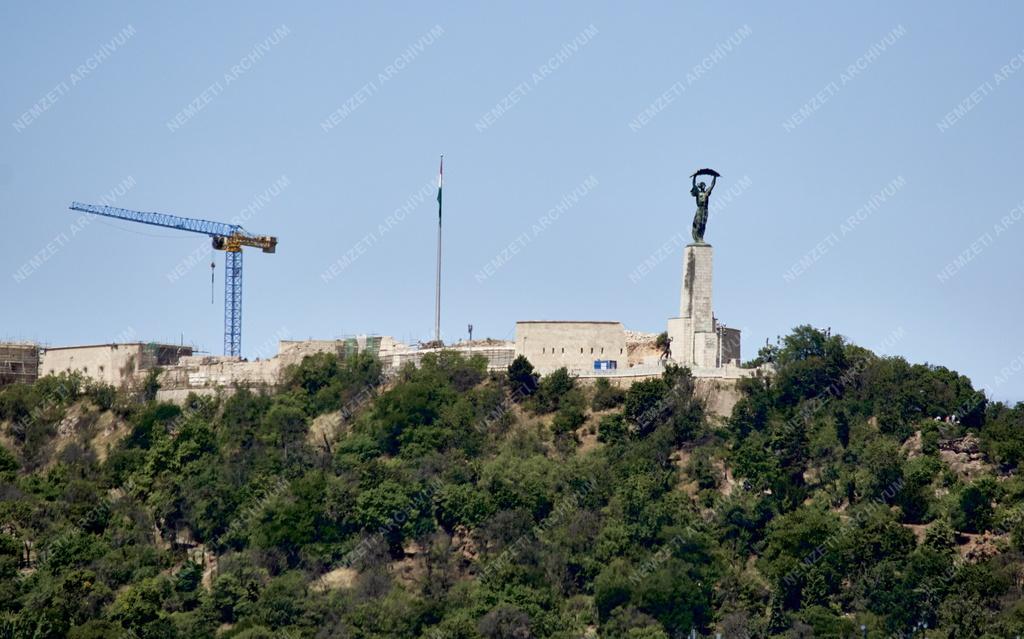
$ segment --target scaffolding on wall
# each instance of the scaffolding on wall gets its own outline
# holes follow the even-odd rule
[[[368,352],[377,355],[379,354],[382,340],[381,336],[361,336],[357,337],[350,337],[337,340],[336,353],[340,358],[349,357],[361,352]]]
[[[15,383],[32,383],[39,377],[39,346],[34,344],[0,343],[0,387]]]

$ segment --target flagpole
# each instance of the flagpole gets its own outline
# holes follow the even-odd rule
[[[442,254],[442,197],[443,175],[443,153],[440,159],[440,166],[438,184],[438,193],[437,197],[438,205],[438,224],[437,247],[436,282],[434,340],[439,346],[441,341],[440,326],[441,300],[441,276]]]

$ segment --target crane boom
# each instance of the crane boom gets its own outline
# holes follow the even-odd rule
[[[181,217],[162,213],[137,211],[102,205],[92,205],[73,201],[69,209],[83,212],[162,227],[171,228],[213,236],[227,236],[242,230],[242,226],[205,220]]]
[[[137,211],[102,205],[93,205],[73,201],[69,209],[96,215],[167,228],[171,228],[211,236],[213,249],[225,251],[225,303],[224,326],[224,355],[241,357],[242,264],[242,246],[259,248],[266,253],[276,253],[277,238],[272,236],[261,236],[248,233],[239,225],[199,219],[181,217],[162,213]]]

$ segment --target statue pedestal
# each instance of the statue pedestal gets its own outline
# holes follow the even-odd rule
[[[714,368],[720,366],[719,351],[719,337],[712,309],[712,272],[713,250],[711,245],[702,243],[686,245],[683,258],[683,276],[679,317],[668,319],[668,333],[671,340],[671,357],[676,363],[692,367]]]

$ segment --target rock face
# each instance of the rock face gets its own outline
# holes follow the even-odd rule
[[[648,333],[626,330],[626,339],[627,359],[629,367],[652,364],[657,363],[662,355],[661,350],[657,347],[656,342],[658,335],[657,333]]]
[[[954,453],[966,455],[973,460],[976,459],[984,459],[980,449],[980,440],[974,435],[970,433],[961,438],[947,440],[939,444],[941,449],[950,451]]]
[[[972,434],[968,434],[963,437],[946,440],[939,443],[939,454],[942,460],[955,472],[967,481],[983,474],[992,472],[992,466],[988,463],[984,454],[981,450],[979,438]]]

